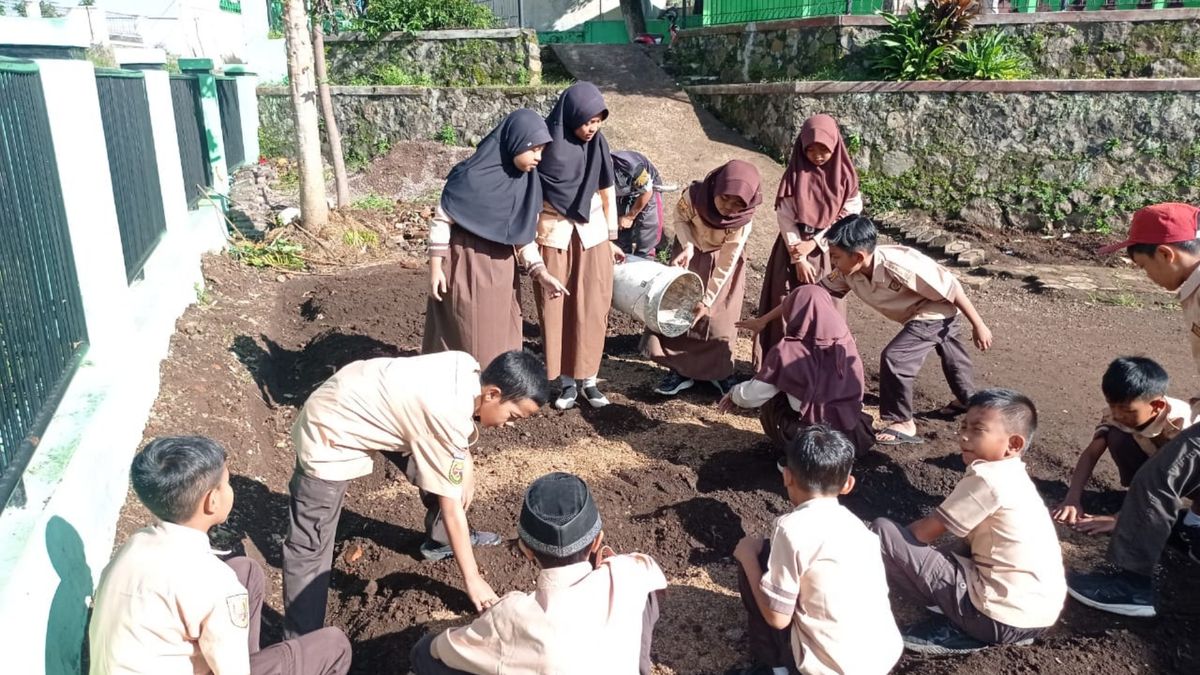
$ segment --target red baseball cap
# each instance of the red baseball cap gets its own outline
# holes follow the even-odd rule
[[[1134,244],[1148,244],[1159,245],[1183,242],[1197,239],[1200,226],[1200,208],[1185,203],[1161,203],[1141,208],[1133,214],[1127,239],[1119,243],[1102,247],[1097,250],[1098,255],[1108,255]]]

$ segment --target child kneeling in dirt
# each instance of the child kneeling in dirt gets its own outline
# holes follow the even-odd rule
[[[1056,622],[1067,594],[1060,546],[1054,526],[1021,458],[1029,447],[1037,424],[1036,408],[1030,398],[1010,389],[987,389],[971,396],[960,430],[960,447],[967,470],[961,482],[933,513],[905,527],[884,517],[874,520],[870,527],[880,535],[885,566],[891,586],[943,615],[908,629],[904,635],[904,647],[919,653],[939,654],[966,653],[994,644],[1029,644]],[[929,545],[947,532],[963,540],[943,549]]]
[[[501,541],[496,534],[470,530],[466,516],[475,484],[469,447],[477,441],[480,427],[498,427],[533,414],[549,400],[549,384],[543,362],[532,353],[514,350],[500,354],[484,371],[468,353],[452,351],[407,358],[380,358],[354,362],[344,367],[309,396],[292,429],[298,460],[290,485],[290,526],[283,550],[285,635],[301,635],[320,628],[324,622],[336,530],[345,494],[352,480],[372,473],[375,453],[392,452],[403,457],[407,478],[419,488],[426,510],[426,540],[420,551],[428,561],[453,556],[462,574],[467,593],[478,612],[495,602],[496,594],[479,573],[471,546],[496,545]]]
[[[1111,532],[1117,521],[1117,516],[1084,514],[1080,504],[1082,492],[1104,452],[1110,452],[1122,486],[1128,488],[1134,475],[1146,461],[1162,447],[1195,421],[1189,403],[1166,396],[1169,383],[1168,373],[1157,363],[1146,357],[1126,357],[1114,360],[1108,367],[1102,379],[1101,387],[1109,408],[1096,429],[1093,439],[1078,460],[1066,498],[1053,511],[1054,519],[1085,533],[1094,534]],[[1191,515],[1200,520],[1200,494],[1192,495]]]
[[[411,664],[416,675],[442,675],[504,673],[512,675],[538,675],[542,673],[651,673],[650,650],[653,626],[658,616],[658,593],[667,587],[664,575],[653,559],[641,554],[614,555],[603,543],[600,515],[587,485],[575,475],[555,472],[535,480],[526,491],[518,523],[518,545],[522,553],[541,568],[534,593],[515,591],[505,595],[470,625],[424,636],[412,649]]]
[[[872,221],[864,216],[850,215],[831,225],[827,239],[832,271],[818,282],[837,298],[852,292],[866,304],[887,318],[903,324],[903,330],[882,350],[880,367],[880,414],[886,426],[876,433],[876,442],[882,446],[924,442],[917,434],[912,407],[914,381],[930,350],[936,350],[955,400],[940,411],[947,415],[958,415],[973,391],[973,364],[965,346],[958,336],[957,318],[961,312],[973,327],[975,345],[984,352],[991,347],[992,334],[978,314],[957,278],[948,270],[926,255],[907,247],[895,245],[877,246],[877,231]]]
[[[662,178],[657,169],[644,154],[633,151],[612,152],[619,231],[617,244],[625,253],[653,259],[662,236],[663,209],[661,196]]]
[[[841,433],[819,424],[804,429],[787,447],[787,466],[782,467],[783,481],[794,509],[776,520],[770,540],[748,535],[739,542],[733,555],[739,564],[740,595],[748,612],[750,649],[757,666],[729,671],[730,675],[779,672],[881,674],[889,672],[901,655],[901,642],[888,599],[888,590],[877,537],[836,498],[851,491],[855,481],[851,475],[855,446]]]
[[[132,461],[131,483],[139,499],[161,522],[132,534],[103,572],[95,597],[89,632],[90,672],[94,675],[113,673],[156,675],[164,673],[244,673],[268,675],[345,675],[351,666],[351,645],[340,629],[329,627],[260,650],[260,619],[265,592],[262,566],[247,557],[218,558],[208,542],[208,529],[226,522],[234,502],[225,449],[211,439],[200,437],[163,437],[150,442]]]

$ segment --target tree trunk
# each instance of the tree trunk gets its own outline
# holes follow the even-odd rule
[[[620,0],[620,7],[628,32],[631,41],[639,35],[647,32],[646,21],[644,11],[643,0]]]
[[[320,101],[321,112],[330,149],[334,173],[338,208],[347,208],[350,204],[350,195],[340,133],[334,114],[330,91],[325,55],[323,27],[319,16],[314,16],[312,22],[312,38],[316,78]]]
[[[301,219],[304,228],[314,231],[328,223],[328,211],[321,153],[313,59],[314,54],[308,28],[308,19],[303,0],[285,0],[284,20],[290,90],[293,107],[296,144],[300,167]]]

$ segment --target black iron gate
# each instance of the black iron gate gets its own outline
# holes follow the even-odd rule
[[[189,208],[193,208],[212,183],[211,168],[208,161],[207,143],[200,106],[200,92],[198,80],[190,76],[171,76],[170,83],[187,203]]]

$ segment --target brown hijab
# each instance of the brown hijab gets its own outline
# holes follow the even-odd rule
[[[717,229],[731,229],[743,226],[751,220],[757,207],[762,201],[760,186],[761,179],[757,168],[748,162],[740,160],[732,160],[711,172],[701,181],[694,181],[689,188],[689,195],[693,207],[704,222],[710,227]],[[715,198],[720,195],[734,195],[742,199],[746,206],[743,210],[724,216],[716,207]]]
[[[865,383],[863,365],[854,339],[845,320],[824,288],[816,285],[798,286],[784,301],[785,337],[768,352],[755,379],[771,384],[801,401],[800,420],[806,425],[824,423],[847,433],[860,424]]]
[[[775,203],[776,208],[786,200],[791,200],[796,222],[817,229],[826,229],[836,220],[845,202],[859,191],[859,180],[853,162],[842,141],[836,121],[830,115],[818,114],[805,121],[792,151],[789,163],[780,184]],[[828,161],[819,167],[810,162],[804,150],[814,143],[820,143],[831,150],[832,155]]]

